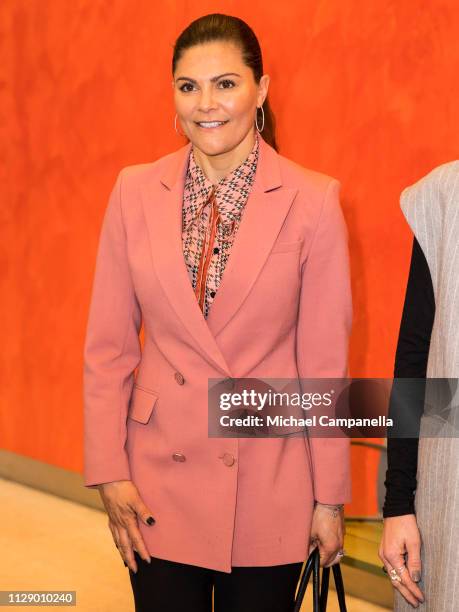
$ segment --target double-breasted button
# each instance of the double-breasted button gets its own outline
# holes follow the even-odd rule
[[[233,465],[234,464],[236,460],[235,458],[232,454],[228,453],[224,453],[221,457],[223,461],[224,464],[229,467]]]
[[[183,375],[179,372],[175,372],[174,376],[176,381],[179,385],[183,385],[185,380],[184,379]]]
[[[172,455],[172,459],[175,461],[180,462],[184,462],[186,459],[185,455],[177,452]]]

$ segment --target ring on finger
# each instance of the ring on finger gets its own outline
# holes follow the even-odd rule
[[[389,575],[392,581],[396,581],[401,582],[401,579],[397,572],[397,570],[393,568],[389,571]]]

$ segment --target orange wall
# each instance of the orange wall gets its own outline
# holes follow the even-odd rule
[[[1,225],[0,259],[2,308],[0,447],[76,471],[82,471],[82,350],[99,229],[109,192],[121,166],[152,160],[183,145],[173,128],[174,113],[170,83],[171,48],[177,34],[195,17],[216,10],[240,16],[253,26],[264,49],[265,71],[271,75],[270,101],[277,117],[280,152],[302,164],[338,177],[343,185],[343,205],[351,236],[355,317],[351,359],[354,376],[390,376],[409,259],[411,237],[398,206],[399,191],[436,165],[457,157],[459,129],[459,36],[459,13],[456,0],[371,1],[293,0],[286,2],[109,2],[101,0],[4,0],[0,4]],[[375,452],[354,454],[355,479],[353,513],[372,512],[375,508],[374,485],[367,482],[375,472]]]

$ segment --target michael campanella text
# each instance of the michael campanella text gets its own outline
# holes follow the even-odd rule
[[[332,418],[325,415],[318,416],[314,415],[307,418],[298,418],[291,416],[284,417],[280,415],[274,416],[270,416],[248,415],[244,417],[232,417],[228,415],[224,415],[220,417],[220,423],[222,426],[251,427],[272,426],[279,427],[313,427],[318,425],[326,427],[344,427],[348,428],[373,426],[384,427],[393,427],[393,419],[381,415],[376,418]]]

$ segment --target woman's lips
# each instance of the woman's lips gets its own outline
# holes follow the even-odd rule
[[[200,125],[200,123],[199,122],[195,122],[198,128],[208,131],[214,130],[222,127],[228,123],[228,119],[227,121],[221,122],[220,121],[218,125],[210,125],[208,126],[204,125]],[[217,123],[215,122],[208,122],[211,123]]]

